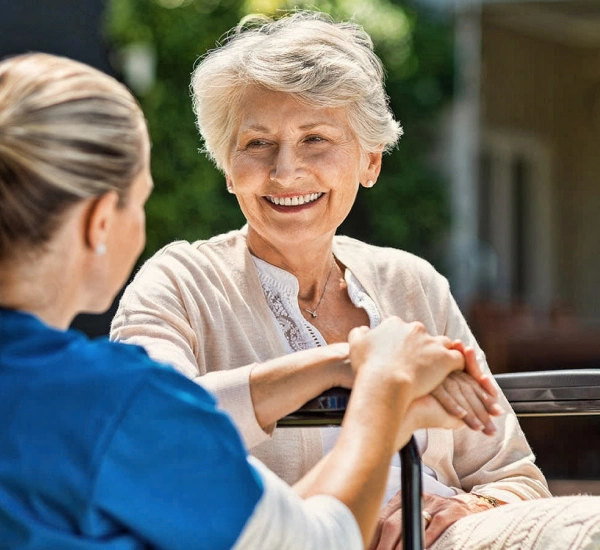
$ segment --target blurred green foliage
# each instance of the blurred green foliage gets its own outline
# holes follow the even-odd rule
[[[243,225],[244,219],[233,196],[226,192],[224,178],[199,151],[200,141],[195,127],[189,92],[190,75],[197,58],[216,45],[218,40],[247,13],[258,12],[272,14],[283,8],[310,7],[329,13],[339,19],[353,18],[370,33],[387,71],[386,86],[394,112],[406,131],[398,149],[385,157],[381,176],[373,189],[360,191],[353,210],[338,232],[376,244],[401,248],[431,258],[433,246],[442,236],[449,224],[449,209],[445,181],[429,167],[428,158],[435,142],[436,118],[451,96],[453,76],[451,30],[448,22],[441,21],[413,5],[394,0],[330,0],[288,4],[280,0],[108,0],[106,31],[116,55],[133,45],[142,45],[156,56],[156,78],[151,88],[138,95],[148,120],[153,145],[152,162],[155,190],[147,206],[148,241],[144,258],[171,240],[205,238]]]

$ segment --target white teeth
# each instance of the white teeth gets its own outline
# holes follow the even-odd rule
[[[313,193],[311,194],[301,195],[292,197],[278,198],[280,197],[267,196],[267,199],[274,204],[278,205],[289,206],[293,206],[306,204],[312,202],[321,197],[323,193]]]

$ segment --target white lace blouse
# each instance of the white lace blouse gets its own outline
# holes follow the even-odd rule
[[[316,327],[306,320],[302,314],[298,304],[299,285],[295,276],[254,256],[252,256],[268,305],[280,329],[279,333],[283,344],[290,353],[315,347],[328,345]],[[357,307],[363,308],[368,315],[371,329],[378,326],[382,320],[376,305],[350,270],[346,268],[344,276],[352,303]],[[423,464],[423,491],[449,497],[456,494],[454,490],[439,482],[435,472]],[[384,502],[386,502],[400,490],[400,463],[398,455],[395,455],[390,469]],[[325,454],[332,449],[339,434],[340,428],[336,427],[321,428],[323,448]],[[419,430],[414,435],[421,454],[425,451],[427,444],[427,430]]]

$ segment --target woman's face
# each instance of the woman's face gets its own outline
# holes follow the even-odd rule
[[[143,149],[143,167],[132,183],[125,205],[116,209],[108,242],[106,244],[107,266],[109,270],[109,290],[112,294],[111,301],[127,280],[135,264],[145,245],[146,240],[145,217],[145,205],[153,188],[153,182],[150,170],[150,147],[147,133],[144,128]]]
[[[257,242],[279,250],[288,249],[291,244],[308,246],[323,240],[331,240],[337,228],[347,216],[355,200],[359,184],[377,180],[381,162],[381,153],[364,153],[347,120],[346,108],[320,108],[302,104],[288,94],[252,88],[244,95],[240,110],[240,123],[233,140],[233,145],[226,173],[228,186],[236,195],[250,228],[251,245],[256,248]]]

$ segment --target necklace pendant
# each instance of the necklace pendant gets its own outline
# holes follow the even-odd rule
[[[309,311],[310,315],[314,318],[318,317],[317,316],[317,315],[316,311],[312,312],[314,311]]]

